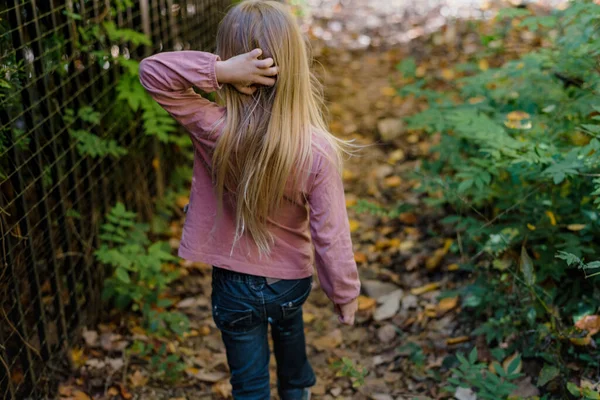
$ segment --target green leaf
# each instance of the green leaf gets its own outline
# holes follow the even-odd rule
[[[533,286],[535,283],[535,274],[534,270],[533,263],[526,250],[524,246],[522,246],[520,259],[521,269],[526,285]]]
[[[540,371],[537,384],[541,387],[546,385],[549,382],[555,378],[560,374],[560,369],[555,366],[548,364],[544,364],[544,365],[541,371]]]
[[[126,283],[131,283],[131,280],[129,275],[127,271],[123,268],[117,268],[115,271],[115,275],[121,282]]]

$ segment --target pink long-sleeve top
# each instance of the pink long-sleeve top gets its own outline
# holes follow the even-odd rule
[[[224,206],[222,220],[217,221],[217,200],[211,175],[211,156],[227,109],[195,93],[193,86],[207,93],[220,89],[214,67],[219,57],[211,53],[196,51],[161,52],[145,59],[140,64],[139,75],[141,83],[152,97],[189,132],[194,146],[194,164],[189,206],[184,226],[178,256],[188,260],[207,263],[238,272],[279,279],[301,279],[312,275],[315,263],[321,286],[329,298],[336,304],[346,304],[359,295],[360,283],[352,248],[342,180],[335,166],[313,145],[313,164],[306,187],[294,194],[289,194],[277,214],[269,218],[269,228],[275,240],[269,257],[259,255],[256,247],[249,236],[243,235],[237,245],[232,247],[235,230],[234,210]]]

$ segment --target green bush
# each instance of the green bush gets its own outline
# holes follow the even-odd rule
[[[598,64],[600,49],[600,5],[581,0],[541,18],[523,9],[500,13],[499,26],[514,18],[509,26],[538,31],[549,43],[497,68],[479,70],[477,58],[461,68],[467,75],[456,81],[456,91],[435,90],[435,78],[417,79],[414,75],[414,60],[406,60],[398,68],[412,82],[398,90],[399,95],[428,99],[429,109],[407,118],[408,129],[440,135],[431,157],[414,172],[421,185],[416,189],[425,194],[430,205],[452,211],[442,222],[453,226],[461,235],[463,250],[461,268],[475,272],[475,280],[462,291],[463,306],[482,323],[476,332],[484,335],[490,344],[508,341],[511,350],[518,350],[523,357],[560,366],[565,390],[569,371],[564,365],[567,360],[579,360],[584,368],[578,374],[594,373],[600,354],[597,346],[573,346],[582,333],[574,331],[573,324],[583,316],[598,313],[600,298],[597,273],[600,269],[600,190],[600,78]],[[483,44],[496,41],[486,37]]]
[[[107,221],[102,225],[100,238],[103,242],[95,254],[98,261],[112,268],[111,274],[104,282],[103,299],[112,301],[116,307],[123,309],[130,308],[135,311],[141,311],[147,328],[152,332],[160,334],[170,331],[180,335],[189,330],[189,321],[185,315],[179,312],[169,311],[162,311],[172,305],[172,300],[161,296],[167,291],[169,283],[178,278],[179,274],[177,270],[169,271],[163,268],[164,264],[178,259],[171,254],[168,243],[158,241],[151,244],[147,236],[149,225],[136,223],[136,214],[126,210],[122,203],[118,203],[106,216]]]

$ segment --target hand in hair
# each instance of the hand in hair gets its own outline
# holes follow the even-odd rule
[[[358,298],[355,299],[348,303],[343,305],[339,304],[335,304],[335,310],[338,315],[339,321],[343,324],[350,325],[354,325],[355,314],[358,309]]]
[[[273,66],[274,61],[271,57],[260,61],[258,58],[262,53],[261,49],[255,49],[247,53],[241,54],[224,61],[217,61],[215,65],[215,70],[217,81],[221,84],[227,83],[232,85],[240,92],[251,96],[257,89],[257,85],[272,86],[276,83],[274,78],[278,72],[278,68]]]

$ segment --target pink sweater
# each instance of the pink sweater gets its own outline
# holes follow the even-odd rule
[[[306,189],[287,195],[282,207],[269,221],[269,228],[275,238],[270,257],[259,257],[257,248],[249,237],[243,236],[235,247],[231,247],[235,231],[234,212],[225,206],[223,220],[216,221],[217,202],[211,175],[211,156],[219,130],[213,129],[222,122],[227,109],[198,95],[193,86],[205,92],[212,92],[220,88],[215,75],[215,64],[219,57],[213,54],[199,51],[162,52],[145,59],[140,64],[139,74],[141,83],[153,98],[189,132],[192,139],[195,154],[190,202],[182,234],[179,256],[188,260],[202,262],[238,272],[280,279],[298,279],[311,276],[315,262],[322,289],[335,304],[345,304],[358,296],[360,288],[357,269],[354,259],[341,177],[334,166],[318,150],[313,150],[313,165]]]

